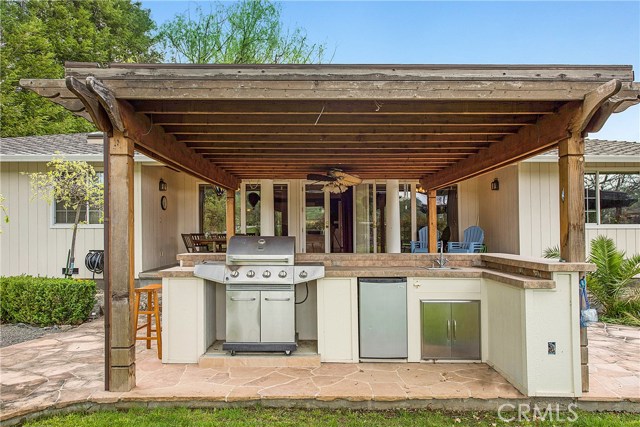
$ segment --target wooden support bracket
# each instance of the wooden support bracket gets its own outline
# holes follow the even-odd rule
[[[614,79],[586,94],[582,103],[579,111],[570,124],[570,129],[572,133],[578,133],[584,136],[585,131],[588,127],[593,117],[600,111],[602,107],[609,108],[604,104],[613,96],[621,90],[623,84],[618,80]],[[611,108],[611,112],[606,116],[606,110],[599,114],[598,121],[604,123],[611,113],[615,110]]]
[[[114,128],[122,132],[125,130],[121,115],[119,109],[117,101],[113,92],[100,81],[94,77],[90,76],[86,78],[86,86],[96,95],[97,99],[104,109],[109,117]]]
[[[82,103],[89,114],[93,122],[99,130],[108,134],[111,134],[112,130],[112,123],[106,112],[95,95],[89,90],[87,86],[74,77],[66,77],[65,82],[68,89],[77,96]]]

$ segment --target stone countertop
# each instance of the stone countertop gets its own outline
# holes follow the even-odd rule
[[[348,267],[344,266],[332,267],[325,267],[325,277],[329,278],[342,277],[428,277],[451,278],[482,278],[482,270],[478,268],[464,267],[456,267],[448,269],[430,269],[426,267],[406,267],[396,266],[384,267],[358,266]]]
[[[396,277],[419,278],[480,279],[485,278],[522,289],[555,289],[555,281],[546,279],[505,272],[486,268],[465,267],[452,269],[429,269],[425,267],[354,267],[325,267],[325,278],[379,277]],[[171,278],[184,278],[193,277],[194,267],[175,267],[160,271],[159,276]]]
[[[479,254],[483,263],[494,264],[498,264],[517,268],[521,268],[546,272],[591,272],[597,270],[594,264],[583,262],[562,262],[556,259],[550,259],[530,257],[508,254]]]

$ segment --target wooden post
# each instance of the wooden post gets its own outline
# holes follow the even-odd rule
[[[585,262],[585,224],[584,201],[584,139],[580,132],[572,132],[571,137],[560,142],[559,147],[560,206],[560,248],[561,258],[568,262]],[[589,388],[588,345],[586,328],[580,328],[580,344],[582,391],[587,392]]]
[[[229,241],[230,237],[234,236],[236,227],[235,220],[235,191],[227,188],[226,211],[226,228],[227,244]]]
[[[437,201],[436,190],[429,190],[427,194],[428,198],[428,248],[430,253],[437,253]]]
[[[106,319],[106,352],[109,356],[105,358],[107,373],[106,379],[106,390],[115,392],[130,391],[135,385],[135,329],[133,316],[134,308],[132,304],[134,291],[134,199],[133,195],[134,167],[133,154],[135,145],[119,131],[115,131],[106,144],[107,154],[106,182],[107,204],[105,221],[106,277],[105,299],[109,301]]]
[[[572,133],[571,137],[560,142],[559,146],[560,210],[560,248],[561,258],[568,262],[585,262],[585,231],[584,196],[584,139],[579,133]]]

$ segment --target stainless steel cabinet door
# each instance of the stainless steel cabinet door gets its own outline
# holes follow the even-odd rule
[[[293,291],[261,291],[261,342],[295,342],[295,304]]]
[[[232,291],[226,290],[226,342],[260,342],[260,291]]]
[[[480,359],[480,303],[477,301],[469,301],[467,302],[455,302],[451,303],[452,341],[452,358],[463,359]]]
[[[438,359],[451,358],[451,302],[434,302],[422,301],[421,306],[422,340],[422,359]]]

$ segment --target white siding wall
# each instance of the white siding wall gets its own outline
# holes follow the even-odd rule
[[[509,166],[498,170],[463,182],[458,185],[459,191],[459,237],[463,239],[463,231],[470,226],[477,225],[484,229],[485,235],[485,242],[489,252],[517,254],[519,250],[518,185],[518,166]],[[490,186],[494,178],[498,178],[500,185],[499,191],[492,191]]]
[[[180,233],[190,233],[199,231],[198,219],[199,213],[198,202],[198,185],[195,179],[184,173],[179,173],[162,166],[151,166],[143,165],[141,169],[141,218],[142,224],[141,267],[142,271],[176,263],[176,254],[186,251]],[[168,191],[162,192],[158,189],[160,178],[164,179],[168,187]],[[161,196],[166,196],[168,201],[168,209],[163,211],[160,205]]]
[[[459,221],[459,231],[461,238],[463,230],[471,226],[479,225],[479,219],[478,188],[478,179],[472,179],[458,183],[458,203],[459,207],[458,211]]]
[[[3,231],[0,235],[0,275],[4,276],[25,274],[61,277],[62,268],[66,265],[67,255],[71,242],[72,228],[53,228],[53,207],[40,199],[33,200],[28,176],[20,173],[46,172],[46,163],[30,163],[2,162],[0,166],[0,193],[6,197],[5,205],[8,209],[10,223],[1,225]],[[93,275],[84,268],[84,258],[90,249],[103,249],[103,226],[80,226],[77,234],[76,249],[76,266],[80,269],[77,277],[86,278]],[[100,274],[96,278],[103,278]]]
[[[525,162],[520,164],[519,186],[520,222],[520,255],[541,257],[545,249],[551,247],[559,245],[559,221],[559,175],[557,163],[549,163]]]
[[[520,255],[540,257],[546,248],[559,245],[559,171],[557,163],[525,162],[520,164],[519,186],[520,202]],[[585,232],[586,248],[586,254],[590,253],[590,241],[599,235],[604,235],[613,239],[618,249],[625,251],[629,255],[640,253],[640,225],[605,225],[587,224]],[[634,163],[588,163],[585,168],[586,172],[600,170],[636,172],[640,169],[640,164]]]

